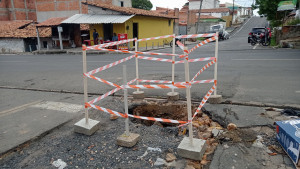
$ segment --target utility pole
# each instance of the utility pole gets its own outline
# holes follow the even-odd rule
[[[233,5],[232,18],[232,23],[231,26],[233,24],[234,18],[234,4],[235,0],[233,0]]]
[[[202,4],[203,0],[200,0],[200,5],[198,14],[198,18],[196,30],[196,34],[198,34],[198,28],[200,24],[200,18],[201,14]]]

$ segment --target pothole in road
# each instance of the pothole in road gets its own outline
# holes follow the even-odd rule
[[[187,108],[186,103],[170,103],[166,102],[168,103],[146,103],[138,105],[133,105],[129,110],[130,114],[138,116],[151,117],[159,118],[177,120],[184,121],[188,121],[187,110]],[[163,122],[157,122],[148,120],[136,119],[131,119],[131,121],[136,123],[140,123],[147,126],[151,126],[155,123],[158,124],[158,123],[162,125],[164,127],[174,126],[178,126],[180,124],[175,124]],[[196,106],[192,105],[192,113],[196,111]]]

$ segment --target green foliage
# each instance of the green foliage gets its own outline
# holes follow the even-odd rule
[[[277,14],[277,10],[279,2],[283,0],[256,0],[256,2],[255,7],[259,9],[258,13],[261,15],[263,14],[267,16],[267,19],[271,21],[274,20],[279,20],[284,16],[283,14],[285,13],[279,12]]]
[[[300,19],[298,18],[296,19],[295,19],[287,23],[287,25],[295,25],[300,24]]]
[[[272,36],[271,39],[270,46],[276,46],[276,40],[275,36]]]
[[[151,10],[153,6],[151,2],[147,0],[132,0],[132,6],[133,8],[137,8],[147,10]]]

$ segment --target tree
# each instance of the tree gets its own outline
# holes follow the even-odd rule
[[[153,6],[151,2],[149,1],[151,0],[132,0],[132,6],[133,8],[137,8],[147,10],[151,10]]]
[[[274,26],[278,26],[280,23],[280,22],[284,17],[284,12],[277,12],[278,5],[281,0],[256,0],[256,1],[255,5],[252,5],[252,9],[259,9],[258,14],[267,16],[267,19],[272,22],[270,23]]]

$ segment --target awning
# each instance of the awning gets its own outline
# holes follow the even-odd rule
[[[82,14],[76,14],[63,21],[62,23],[71,24],[101,24],[118,23],[123,23],[125,22],[134,16],[135,15],[100,15]]]
[[[293,1],[281,1],[278,5],[277,11],[280,11],[293,10],[297,7],[296,6]]]

